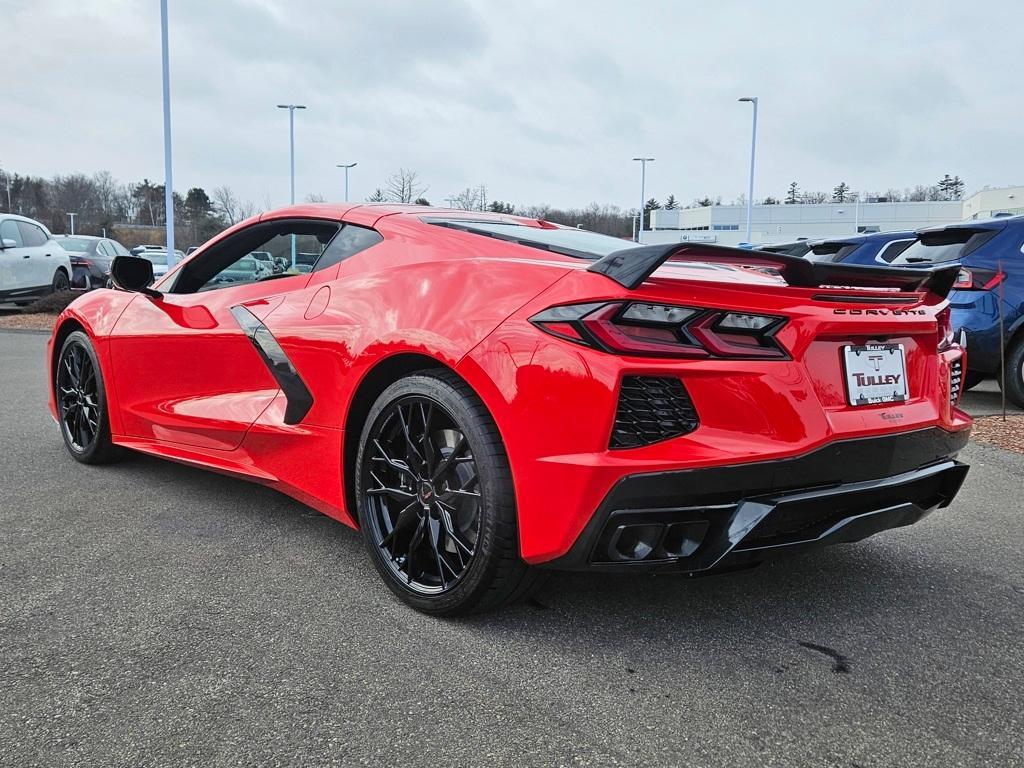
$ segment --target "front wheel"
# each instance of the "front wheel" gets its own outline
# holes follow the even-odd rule
[[[108,414],[108,407],[102,372],[89,337],[84,332],[76,331],[68,336],[61,348],[57,362],[54,380],[54,390],[61,433],[68,451],[75,460],[87,464],[109,463],[119,458],[120,450],[112,442]]]
[[[462,380],[446,371],[425,371],[399,380],[382,393],[371,409],[362,432],[357,460],[355,489],[360,527],[374,564],[390,589],[402,600],[418,610],[435,615],[457,615],[496,608],[526,594],[539,582],[541,574],[519,558],[515,501],[509,465],[500,436],[485,406]]]

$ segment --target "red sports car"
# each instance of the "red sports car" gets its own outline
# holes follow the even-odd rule
[[[930,271],[835,265],[775,254],[684,243],[647,246],[521,217],[418,207],[354,205],[302,205],[267,213],[230,228],[153,283],[151,262],[122,255],[112,265],[115,286],[81,296],[60,316],[48,347],[52,410],[70,454],[81,463],[107,463],[127,448],[267,484],[361,531],[374,563],[389,587],[412,607],[438,615],[490,609],[526,593],[551,569],[598,570],[662,569],[691,575],[748,566],[778,554],[849,541],[914,522],[953,499],[968,469],[954,459],[967,440],[971,420],[957,408],[966,354],[951,330],[946,299],[957,267]],[[262,270],[252,253],[268,253],[292,267],[279,275]]]

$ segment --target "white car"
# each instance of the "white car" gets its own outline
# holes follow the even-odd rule
[[[10,214],[0,214],[0,303],[13,302],[19,304],[27,304],[37,298],[53,292],[69,290],[72,271],[70,257],[42,224],[29,218]]]

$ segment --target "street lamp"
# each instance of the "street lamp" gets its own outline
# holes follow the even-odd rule
[[[349,170],[358,164],[354,162],[349,164],[337,164],[337,168],[344,168],[345,184],[344,201],[349,201]]]
[[[757,123],[758,101],[758,97],[742,97],[737,101],[751,103],[753,107],[751,147],[749,180],[747,200],[746,235],[746,242],[750,243],[752,234],[752,213],[753,191],[755,160],[756,138]]]
[[[164,150],[165,168],[165,208],[167,259],[167,264],[172,267],[176,262],[174,236],[174,210],[172,166],[170,96],[169,63],[168,18],[167,0],[160,1],[161,22],[162,70],[163,114]]]
[[[75,212],[68,212],[67,214],[70,218],[70,235],[74,236],[75,232],[75,228],[74,224],[77,213]]]
[[[645,193],[646,163],[654,161],[654,158],[644,157],[635,157],[633,160],[641,163],[641,191],[640,206],[638,210],[638,214],[639,220],[636,235],[636,242],[641,244],[644,219]]]
[[[294,113],[296,109],[306,109],[305,105],[285,104],[280,104],[276,106],[281,109],[287,109],[289,113],[290,155],[290,202],[293,206],[295,202],[295,169],[294,136]],[[296,265],[296,238],[292,234],[291,241],[291,263],[293,269]]]
[[[452,197],[448,197],[443,199],[447,202],[449,208],[453,208],[455,203],[456,199]]]

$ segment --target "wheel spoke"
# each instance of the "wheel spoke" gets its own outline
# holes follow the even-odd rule
[[[416,447],[413,441],[410,433],[409,424],[405,417],[402,405],[397,408],[397,414],[401,430],[405,440],[408,450],[407,459],[416,458],[421,466],[425,460]]]
[[[437,481],[449,468],[457,459],[457,457],[469,446],[464,435],[460,434],[459,438],[452,450],[442,461],[432,475],[433,480]]]
[[[431,476],[436,462],[436,450],[430,434],[430,423],[433,412],[433,404],[428,404],[420,403],[420,413],[423,424],[423,431],[421,439],[421,443],[423,446],[423,452],[425,467],[424,475]]]
[[[475,551],[464,544],[456,533],[450,510],[446,505],[439,502],[439,506],[441,510],[441,519],[446,533],[455,545],[457,551],[460,550],[465,553],[467,557],[472,557]],[[460,553],[460,561],[462,557]]]
[[[417,550],[421,546],[424,535],[424,530],[427,525],[427,518],[423,517],[409,542],[405,563],[407,583],[411,582],[413,578],[413,574],[414,560]]]
[[[382,456],[378,459],[383,461],[398,472],[407,474],[411,476],[413,480],[417,479],[415,473],[403,462],[399,460],[391,458],[381,444],[379,440],[375,439],[374,444]]]
[[[408,527],[410,523],[416,519],[414,509],[417,505],[419,501],[413,501],[402,510],[398,515],[395,521],[392,529],[382,540],[379,546],[382,548],[388,548],[393,559],[397,556],[395,547],[398,535],[401,530]]]

